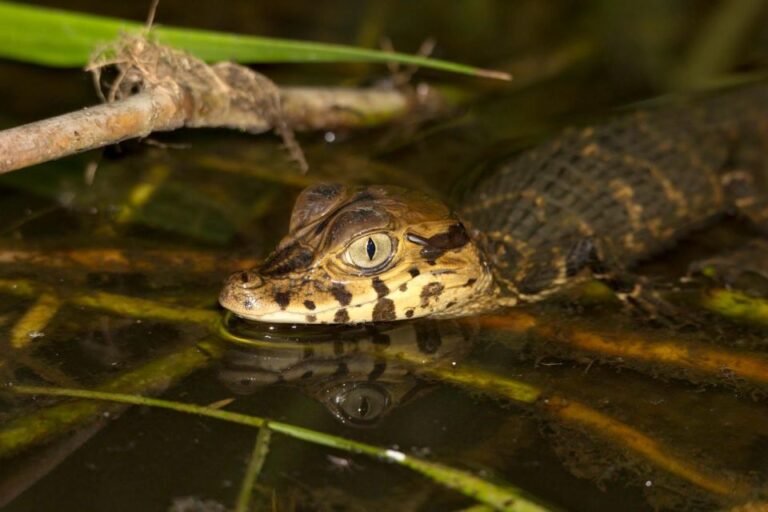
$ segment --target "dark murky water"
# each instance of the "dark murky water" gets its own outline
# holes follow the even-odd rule
[[[691,332],[672,331],[635,320],[598,292],[576,294],[493,321],[425,322],[321,332],[258,328],[230,320],[231,333],[262,343],[222,342],[197,317],[162,319],[157,311],[125,306],[125,296],[217,314],[217,293],[228,272],[265,255],[285,231],[290,204],[302,186],[324,180],[401,184],[457,199],[483,163],[530,144],[566,124],[607,117],[615,110],[674,91],[696,43],[709,36],[713,15],[736,16],[721,5],[694,1],[605,1],[343,2],[317,3],[298,1],[278,3],[230,2],[225,9],[210,2],[162,2],[159,17],[164,23],[373,46],[385,35],[402,51],[413,51],[426,36],[436,36],[439,57],[516,72],[512,85],[424,72],[415,77],[468,99],[450,118],[424,124],[351,133],[309,134],[300,139],[313,169],[299,176],[275,138],[208,131],[157,135],[167,148],[133,142],[0,177],[0,319],[3,381],[93,388],[129,376],[131,392],[165,389],[164,398],[206,405],[235,397],[227,409],[270,418],[420,456],[513,484],[563,510],[717,510],[765,499],[768,453],[766,323],[730,321],[710,312],[705,327]],[[257,432],[215,420],[135,407],[110,410],[101,421],[0,461],[0,507],[4,510],[164,510],[189,495],[233,507]],[[263,509],[292,510],[462,510],[473,502],[406,469],[275,435],[254,498]],[[77,71],[51,71],[2,61],[0,65],[0,126],[11,126],[94,102],[89,79]],[[642,271],[664,282],[675,282],[693,261],[738,247],[755,235],[749,226],[728,219],[643,266]],[[270,66],[264,69],[280,83],[314,84],[369,83],[387,74],[379,66]],[[750,74],[765,68],[768,34],[765,16],[742,27],[740,43],[722,70]],[[550,399],[527,404],[492,387],[451,379],[457,373],[487,372],[537,387]],[[54,402],[0,396],[0,435],[10,424],[42,425],[30,415]],[[143,19],[145,6],[78,2],[77,9]],[[23,322],[43,301],[52,318],[31,334]],[[703,285],[691,284],[680,299],[695,302]],[[766,293],[758,278],[740,283],[754,293]],[[213,357],[184,356],[200,343]],[[93,179],[86,178],[86,166],[98,163]]]

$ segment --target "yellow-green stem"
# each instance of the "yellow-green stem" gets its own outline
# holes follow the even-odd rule
[[[146,397],[114,393],[72,389],[29,386],[14,386],[7,389],[20,394],[60,396],[97,400],[161,408],[191,414],[209,417],[258,428],[265,427],[293,438],[324,446],[369,456],[409,468],[445,486],[468,496],[501,511],[520,512],[545,512],[549,509],[535,502],[520,490],[510,485],[497,485],[464,471],[449,467],[439,463],[426,461],[397,450],[383,448],[335,436],[290,424],[268,420],[263,418],[201,406]]]

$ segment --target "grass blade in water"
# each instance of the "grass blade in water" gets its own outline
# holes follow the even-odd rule
[[[235,512],[248,512],[250,508],[251,497],[253,493],[253,488],[257,480],[267,456],[271,438],[271,431],[268,425],[260,428],[248,466],[240,490],[235,508]]]
[[[273,431],[293,438],[328,447],[369,456],[407,467],[445,486],[490,506],[497,510],[516,512],[545,512],[551,509],[537,503],[525,495],[521,490],[507,484],[497,484],[483,479],[464,471],[434,462],[426,461],[399,451],[379,447],[285,423],[268,420],[264,418],[246,415],[207,407],[140,396],[74,389],[27,386],[13,386],[6,389],[15,393],[60,396],[99,400],[161,408],[219,419],[244,425],[262,428],[266,427]]]

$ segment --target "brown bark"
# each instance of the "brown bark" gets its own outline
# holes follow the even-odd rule
[[[375,125],[400,117],[418,108],[435,109],[440,103],[432,90],[422,87],[412,94],[393,89],[312,88],[306,87],[280,89],[269,79],[245,67],[227,61],[210,66],[186,53],[154,43],[138,36],[125,36],[94,60],[89,69],[93,72],[97,86],[101,87],[101,69],[111,66],[116,67],[117,79],[106,87],[106,103],[0,132],[0,174],[128,139],[145,137],[153,132],[174,130],[183,127],[226,127],[254,133],[275,130],[283,139],[293,157],[305,171],[307,166],[300,148],[293,137],[293,129],[329,129]]]
[[[144,92],[118,102],[104,104],[32,123],[0,132],[0,173],[7,172],[131,138],[148,136],[151,132],[172,130],[183,126],[184,118],[177,106],[177,100],[162,89]]]

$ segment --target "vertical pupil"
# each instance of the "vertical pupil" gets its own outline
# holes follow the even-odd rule
[[[358,414],[361,419],[366,419],[371,409],[371,406],[368,399],[366,397],[362,397],[357,409]]]
[[[369,260],[373,260],[374,256],[376,252],[376,246],[374,241],[369,237],[366,247],[366,251],[369,258]]]

